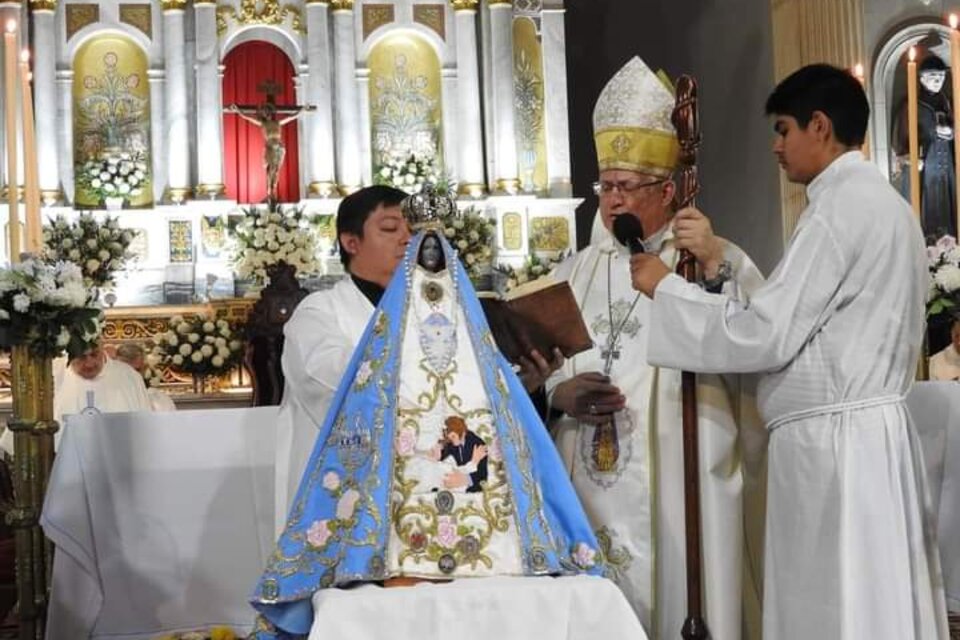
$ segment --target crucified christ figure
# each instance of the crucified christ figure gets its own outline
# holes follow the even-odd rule
[[[227,113],[232,113],[261,128],[265,140],[264,165],[267,175],[267,200],[272,204],[277,202],[277,188],[279,177],[279,170],[285,157],[285,146],[282,139],[282,126],[299,118],[305,112],[316,110],[315,105],[278,106],[274,99],[280,88],[277,84],[268,80],[258,87],[258,91],[266,94],[266,101],[257,106],[231,104],[223,110]]]

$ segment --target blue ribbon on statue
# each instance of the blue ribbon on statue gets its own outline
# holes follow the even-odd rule
[[[385,578],[386,547],[390,529],[390,501],[401,355],[408,306],[413,298],[410,283],[425,232],[419,232],[413,239],[363,334],[343,376],[318,436],[282,533],[250,600],[260,613],[254,635],[260,639],[306,637],[313,623],[312,595],[319,589]],[[462,308],[490,406],[513,500],[525,574],[548,575],[603,572],[595,560],[597,542],[556,450],[526,392],[507,361],[497,349],[472,286],[450,244],[437,233]]]

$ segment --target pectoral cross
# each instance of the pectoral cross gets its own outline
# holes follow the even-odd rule
[[[601,356],[604,362],[604,374],[609,375],[614,360],[618,360],[620,356],[619,342],[611,333],[608,337],[607,342],[601,351]]]

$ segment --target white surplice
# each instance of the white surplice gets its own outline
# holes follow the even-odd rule
[[[316,437],[341,378],[374,310],[374,306],[364,295],[350,277],[346,276],[330,289],[313,293],[302,300],[284,327],[285,340],[281,363],[285,379],[284,393],[277,424],[276,480],[276,527],[278,534],[286,523],[288,511],[315,443]]]
[[[764,637],[779,640],[839,639],[902,640],[944,640],[948,637],[942,581],[918,441],[902,400],[913,380],[924,326],[924,304],[928,278],[923,238],[912,210],[860,152],[849,152],[836,159],[807,187],[808,203],[785,255],[767,283],[745,305],[724,296],[711,296],[671,275],[660,283],[653,299],[647,358],[653,364],[711,372],[764,371],[758,386],[758,405],[770,431],[764,593]]]
[[[547,383],[548,392],[578,373],[604,370],[603,351],[613,327],[623,326],[609,377],[627,398],[627,408],[615,415],[619,444],[619,458],[611,471],[600,471],[591,456],[595,428],[565,416],[555,426],[556,442],[607,558],[608,575],[619,584],[652,639],[677,638],[685,615],[685,536],[680,371],[645,366],[650,302],[631,288],[628,252],[602,228],[595,231],[592,244],[556,269],[553,276],[570,282],[595,347],[570,359]],[[706,621],[714,640],[736,640],[754,635],[759,629],[745,631],[741,602],[747,598],[757,620],[755,581],[744,578],[743,466],[746,459],[761,467],[766,434],[757,426],[754,440],[738,432],[737,420],[740,409],[739,379],[704,376],[698,379],[701,490]],[[735,278],[725,286],[735,295],[744,295],[762,282],[762,275],[740,249],[728,243],[725,257],[733,263]],[[648,247],[671,266],[677,259],[671,228],[666,228],[649,240]],[[755,543],[759,554],[759,531],[755,531]]]
[[[945,348],[930,358],[929,365],[930,380],[939,380],[943,381],[952,380],[960,380],[960,354],[952,343]]]

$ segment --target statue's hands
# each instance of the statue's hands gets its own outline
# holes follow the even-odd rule
[[[444,475],[443,482],[445,489],[455,489],[468,486],[469,482],[469,475],[457,471],[453,471]]]
[[[680,211],[675,215],[673,225],[677,248],[689,251],[695,258],[701,267],[705,279],[709,280],[716,277],[723,258],[724,244],[722,240],[714,235],[709,218],[696,208],[690,207]]]
[[[475,465],[482,461],[488,454],[486,445],[481,445],[474,448],[473,453],[471,459],[471,463]]]
[[[564,362],[564,356],[556,346],[553,351],[551,360],[547,360],[535,349],[530,352],[529,357],[521,356],[518,376],[527,392],[534,391],[544,384],[546,380],[551,374],[562,366]]]
[[[609,419],[609,415],[621,410],[625,407],[625,398],[617,387],[611,383],[609,377],[597,372],[586,372],[573,377],[556,386],[552,398],[552,406],[583,422],[594,424],[602,423]]]
[[[936,133],[939,138],[945,140],[953,140],[954,136],[953,128],[948,125],[938,124],[936,127]]]

